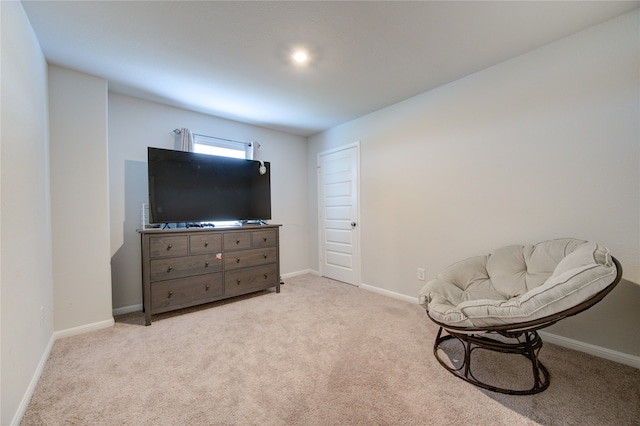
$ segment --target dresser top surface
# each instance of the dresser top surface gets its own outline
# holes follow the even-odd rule
[[[231,232],[236,231],[259,230],[278,228],[283,225],[277,224],[266,224],[262,225],[256,224],[247,224],[249,225],[233,226],[205,227],[175,228],[164,229],[160,228],[142,229],[138,229],[137,232],[141,234],[163,234],[186,233],[211,232]]]

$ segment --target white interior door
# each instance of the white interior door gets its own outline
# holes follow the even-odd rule
[[[359,228],[358,224],[359,216],[358,212],[359,174],[359,144],[357,143],[338,149],[318,154],[318,170],[319,194],[318,205],[319,215],[320,275],[354,285],[359,285]]]

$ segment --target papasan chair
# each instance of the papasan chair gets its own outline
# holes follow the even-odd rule
[[[606,248],[596,243],[568,238],[546,241],[533,245],[513,245],[500,248],[487,255],[472,257],[449,266],[423,287],[418,298],[431,320],[440,326],[433,348],[434,354],[442,366],[455,375],[472,384],[493,391],[507,394],[524,395],[542,392],[549,386],[550,374],[537,357],[543,343],[537,331],[562,319],[586,310],[604,298],[622,278],[622,267]],[[532,363],[533,383],[532,388],[501,387],[478,379],[472,372],[472,362],[477,349],[522,355]],[[463,346],[463,360],[456,364],[446,362],[441,345],[456,338]]]

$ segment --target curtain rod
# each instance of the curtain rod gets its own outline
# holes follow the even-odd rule
[[[230,142],[239,143],[244,144],[248,146],[252,146],[253,141],[251,142],[245,142],[228,139],[212,136],[200,134],[193,133],[192,132],[193,136],[197,136],[205,138],[215,139]],[[172,131],[177,135],[181,135],[181,130],[176,128]]]

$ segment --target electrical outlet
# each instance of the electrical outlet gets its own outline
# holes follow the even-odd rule
[[[425,269],[423,268],[418,268],[417,271],[417,276],[418,280],[425,281]]]

